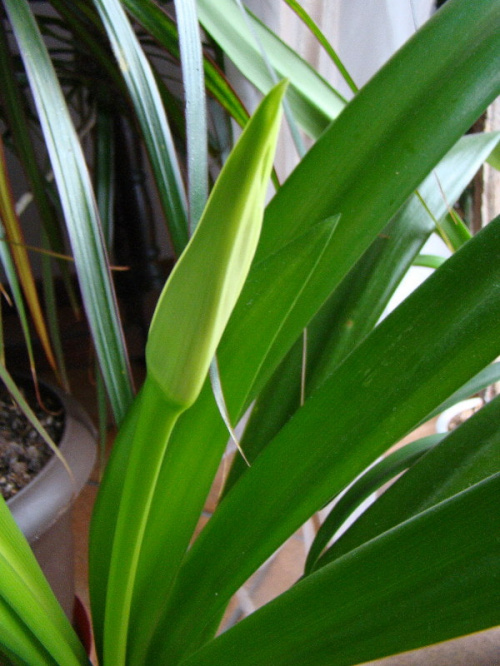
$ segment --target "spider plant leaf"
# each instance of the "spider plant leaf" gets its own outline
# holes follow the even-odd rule
[[[316,563],[315,568],[321,567],[371,539],[446,499],[497,473],[500,466],[500,434],[498,428],[498,423],[500,416],[500,398],[497,397],[451,433],[416,464],[378,499],[325,553]]]
[[[301,58],[269,29],[251,14],[250,19],[275,72],[280,77],[287,77],[290,81],[290,88],[287,98],[297,121],[312,137],[317,138],[325,129],[332,119],[338,115],[346,102],[308,63]],[[273,85],[273,79],[263,59],[259,46],[240,11],[237,3],[232,0],[197,0],[198,16],[203,26],[238,68],[262,93],[266,93]]]
[[[409,468],[434,446],[444,439],[445,435],[441,433],[427,436],[412,442],[390,453],[364,472],[347,490],[337,501],[318,531],[309,551],[305,567],[305,575],[311,573],[316,561],[330,541],[353,514],[358,507],[384,485]]]
[[[112,246],[112,241],[114,236],[113,211],[113,206],[115,190],[115,179],[114,172],[116,164],[114,145],[114,134],[113,119],[109,109],[99,105],[97,111],[95,145],[96,162],[95,167],[95,184],[96,198],[106,246],[109,250]]]
[[[195,0],[176,0],[175,4],[179,35],[179,44],[181,57],[183,82],[184,86],[187,145],[187,157],[189,214],[189,230],[192,235],[202,215],[208,196],[208,157],[207,134],[207,114],[199,27],[196,12]]]
[[[250,666],[257,663],[335,666],[347,666],[420,647],[493,626],[500,621],[495,580],[500,572],[497,538],[500,525],[498,498],[500,491],[499,473],[389,531],[298,583],[288,591],[182,662],[183,666],[220,666],[238,663]]]
[[[41,37],[28,4],[25,0],[5,0],[5,6],[23,58],[52,164],[73,252],[86,311],[113,411],[117,422],[121,421],[132,399],[131,383],[122,333],[95,201],[82,150],[69,115],[68,110]]]
[[[10,254],[14,262],[18,280],[22,288],[36,330],[48,361],[57,375],[58,370],[38,295],[27,251],[24,245],[23,233],[16,212],[9,180],[2,141],[0,136],[0,218],[5,232],[3,242],[10,243]]]
[[[500,348],[500,267],[497,260],[500,247],[500,218],[497,218],[468,243],[381,323],[332,374],[276,436],[227,495],[185,557],[164,612],[155,646],[159,664],[168,657],[174,661],[196,649],[205,630],[245,580],[307,519],[341,491],[374,460],[416,426],[435,406],[498,355]],[[335,418],[330,417],[331,405],[335,405]],[[202,616],[207,624],[198,622]]]
[[[188,239],[186,195],[172,137],[154,75],[142,49],[119,0],[94,0],[109,38],[114,54],[128,88],[149,154],[162,207],[168,223],[169,231],[175,252],[179,254],[184,248]]]
[[[0,76],[2,81],[1,96],[9,128],[23,168],[27,176],[45,232],[50,242],[51,249],[64,255],[64,244],[62,232],[47,192],[47,186],[45,177],[38,164],[34,147],[30,139],[29,123],[26,111],[26,104],[15,76],[16,67],[7,46],[8,42],[4,30],[6,26],[0,25]],[[73,293],[66,261],[59,261],[58,266],[69,294]]]
[[[134,19],[139,23],[169,52],[175,57],[180,58],[177,28],[174,21],[170,18],[162,8],[149,0],[124,0],[123,4]],[[219,102],[242,128],[249,119],[248,113],[240,100],[228,82],[224,74],[210,58],[205,53],[203,63],[205,78],[205,82],[207,89]]]

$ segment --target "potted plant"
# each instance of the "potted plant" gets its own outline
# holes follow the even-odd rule
[[[58,600],[69,618],[73,619],[75,596],[74,558],[71,519],[73,502],[90,476],[96,459],[96,434],[94,426],[77,401],[67,394],[42,382],[37,387],[42,397],[39,405],[31,380],[16,381],[16,387],[9,384],[13,393],[28,412],[30,419],[38,421],[39,434],[23,412],[6,390],[2,394],[2,473],[6,478],[6,483],[2,485],[2,493],[15,520],[31,547]],[[42,437],[48,435],[57,448],[55,456]]]
[[[233,150],[203,210],[190,191],[193,222],[200,221],[161,295],[148,335],[146,382],[125,414],[99,494],[91,530],[90,564],[93,625],[101,664],[354,664],[476,631],[498,624],[495,583],[498,572],[498,399],[424,455],[408,452],[406,473],[382,505],[380,521],[358,520],[355,539],[318,550],[297,585],[219,637],[214,638],[226,605],[240,586],[301,524],[343,490],[379,456],[479,374],[498,354],[500,311],[498,261],[500,222],[498,218],[465,244],[383,322],[375,326],[393,280],[385,276],[404,273],[435,221],[447,216],[447,205],[433,196],[429,174],[436,167],[445,190],[451,193],[466,174],[456,166],[481,162],[495,146],[494,136],[456,142],[499,91],[498,73],[500,5],[497,0],[480,3],[451,0],[346,107],[323,132],[265,209],[264,204],[285,84],[278,84],[265,98]],[[2,650],[15,663],[86,664],[86,657],[58,609],[5,507],[1,505]],[[235,423],[254,400],[253,417],[241,444],[249,465],[234,465],[221,504],[192,546],[192,536],[227,442],[226,420]],[[126,79],[145,66],[131,55],[135,42],[119,2],[95,0]],[[186,40],[196,23],[188,19],[193,3],[178,2],[179,29]],[[302,349],[298,341],[308,326],[307,389],[300,395]],[[23,27],[15,16],[23,2],[4,2],[16,31]],[[158,16],[156,4],[141,3],[140,9]],[[126,0],[127,9],[138,18],[138,3]],[[422,491],[419,481],[433,478]]]

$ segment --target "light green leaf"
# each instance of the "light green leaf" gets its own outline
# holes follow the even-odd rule
[[[122,663],[128,650],[127,639],[130,610],[140,552],[159,472],[171,431],[180,413],[193,403],[202,387],[222,333],[246,278],[259,236],[265,197],[272,167],[286,82],[281,82],[264,100],[243,133],[225,165],[213,190],[201,220],[183,255],[175,267],[160,297],[151,326],[146,352],[147,377],[141,393],[139,409],[133,431],[127,430],[129,441],[124,445],[131,450],[125,479],[113,477],[106,484],[107,492],[112,493],[123,484],[119,511],[113,504],[107,508],[101,500],[94,521],[92,548],[99,547],[99,558],[106,557],[104,564],[98,565],[100,573],[110,577],[107,586],[103,656],[110,663]],[[132,630],[128,637],[132,644],[143,639]],[[97,592],[100,599],[97,612],[102,615],[102,592]],[[105,534],[106,546],[95,540]],[[114,542],[110,551],[110,540],[114,531]],[[117,471],[108,467],[107,476]],[[105,579],[98,583],[105,586]]]
[[[148,369],[172,403],[186,407],[192,404],[199,393],[223,331],[242,288],[258,241],[269,177],[272,166],[279,125],[279,109],[286,86],[281,83],[272,91],[259,108],[229,157],[210,197],[199,225],[182,258],[176,265],[161,296],[152,322],[146,350]]]
[[[41,663],[77,665],[87,663],[85,652],[69,622],[48,584],[28,544],[16,525],[4,500],[0,496],[0,532],[2,536],[0,543],[0,608],[4,619],[8,620],[12,629],[23,642],[18,645],[11,645],[10,649],[29,654],[33,650],[37,653]],[[36,660],[30,663],[40,663]],[[44,621],[39,621],[42,616]]]
[[[301,58],[255,17],[250,17],[261,43],[277,75],[290,79],[290,90],[287,96],[295,118],[311,136],[317,138],[330,122],[342,109],[345,103],[342,97],[305,61]],[[272,77],[263,59],[259,46],[234,0],[197,0],[198,14],[201,23],[243,74],[263,93],[267,93],[274,84]]]
[[[423,267],[434,269],[438,268],[446,261],[446,257],[443,257],[438,255],[422,254],[418,254],[413,263],[414,266]]]

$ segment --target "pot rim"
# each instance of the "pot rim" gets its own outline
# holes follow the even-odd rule
[[[68,510],[87,481],[92,471],[96,457],[96,430],[87,414],[73,397],[47,382],[39,381],[46,389],[55,393],[65,409],[65,422],[64,429],[58,448],[66,460],[75,477],[73,481],[61,461],[54,454],[31,482],[6,502],[16,522],[28,541],[32,542],[38,539]]]

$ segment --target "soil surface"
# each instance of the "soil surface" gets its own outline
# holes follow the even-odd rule
[[[31,481],[49,460],[54,453],[34,428],[0,381],[0,492],[6,500],[12,497]],[[42,425],[56,444],[60,441],[64,428],[64,414],[61,402],[51,391],[40,387],[42,405],[38,400],[34,390],[27,385],[22,385],[22,393]]]

